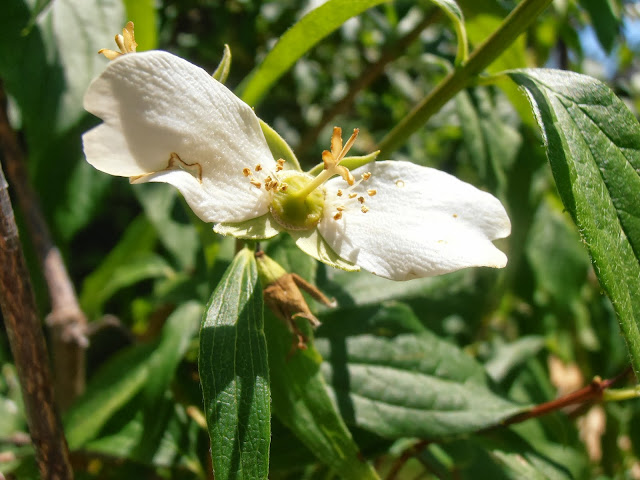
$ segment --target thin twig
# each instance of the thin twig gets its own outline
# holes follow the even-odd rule
[[[632,371],[631,365],[622,372],[612,379],[603,380],[598,377],[594,378],[590,384],[576,391],[548,402],[540,404],[524,412],[512,416],[501,422],[500,426],[506,426],[542,416],[552,412],[557,411],[571,405],[580,405],[599,400],[602,398],[604,391],[616,383],[629,375]]]
[[[35,194],[30,186],[25,167],[25,159],[16,136],[9,123],[6,111],[6,98],[4,90],[0,83],[0,143],[8,176],[27,223],[31,238],[41,264],[50,295],[51,311],[46,320],[51,329],[51,343],[56,393],[59,405],[64,411],[85,389],[85,352],[88,342],[86,335],[87,321],[79,305],[73,285],[70,279],[59,250],[54,243]]]
[[[400,471],[404,466],[408,460],[422,452],[429,444],[431,442],[424,440],[422,440],[413,445],[402,453],[402,455],[395,461],[387,475],[385,480],[395,480],[397,476]]]
[[[360,76],[351,83],[347,94],[327,110],[325,110],[319,123],[306,131],[295,150],[300,157],[305,154],[316,142],[323,129],[338,115],[346,111],[350,107],[358,93],[366,88],[377,78],[383,73],[387,65],[403,54],[410,44],[414,42],[426,27],[436,22],[442,15],[442,10],[435,8],[426,15],[423,20],[416,25],[412,30],[385,51],[376,62],[371,64],[362,72]]]
[[[73,478],[68,449],[60,418],[55,404],[53,386],[44,337],[36,309],[35,299],[23,254],[8,192],[8,184],[0,165],[0,303],[11,350],[20,382],[30,435],[35,449],[36,458],[42,479],[49,480],[67,480]]]
[[[625,378],[633,371],[631,365],[622,372],[616,376],[607,380],[603,380],[598,377],[594,378],[590,384],[576,391],[551,401],[540,404],[524,412],[512,416],[498,424],[476,432],[479,434],[490,432],[513,424],[522,422],[530,419],[539,417],[572,405],[577,405],[584,406],[601,399],[606,389]],[[418,455],[429,445],[429,441],[423,440],[408,448],[402,454],[394,463],[391,469],[387,475],[386,480],[392,480],[396,479],[398,474],[408,460]]]

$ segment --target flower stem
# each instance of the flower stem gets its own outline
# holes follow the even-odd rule
[[[475,76],[481,72],[497,58],[546,8],[553,0],[523,0],[505,19],[497,30],[479,46],[472,53],[467,62],[450,73],[399,123],[385,136],[378,146],[381,158],[387,158],[416,131],[424,125],[431,116],[437,112],[453,97],[472,82]]]
[[[603,394],[603,401],[621,401],[640,397],[640,385],[637,385],[631,388],[621,389],[616,389],[606,390]]]

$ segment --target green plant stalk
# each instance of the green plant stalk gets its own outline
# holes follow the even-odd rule
[[[496,31],[474,50],[467,62],[450,73],[399,123],[383,138],[378,147],[380,151],[380,158],[388,158],[398,148],[415,132],[425,124],[431,116],[438,112],[451,98],[474,81],[474,77],[494,61],[552,2],[552,0],[523,0],[507,17]]]
[[[603,394],[603,401],[607,402],[614,401],[622,401],[626,400],[640,397],[640,385],[636,385],[635,387],[623,389],[618,389],[606,390]]]

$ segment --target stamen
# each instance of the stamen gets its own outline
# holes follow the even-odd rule
[[[343,206],[338,206],[337,208],[337,212],[338,211],[340,212],[345,210],[345,207]]]
[[[363,181],[367,181],[371,176],[372,175],[371,172],[367,172],[362,175],[362,179]]]
[[[342,217],[342,213],[343,212],[339,211],[333,216],[334,220],[340,220]]]
[[[280,171],[284,169],[285,160],[283,159],[278,159],[276,163],[277,163],[276,170],[276,171]]]
[[[135,41],[134,28],[134,23],[129,21],[123,30],[123,33],[115,35],[115,42],[118,47],[119,51],[108,49],[102,49],[97,52],[103,55],[110,60],[112,60],[124,54],[135,53],[138,45]]]
[[[367,192],[368,195],[371,196],[375,196],[377,194],[377,190],[375,189],[368,189]]]
[[[279,188],[281,192],[285,192],[287,190],[288,186],[286,183],[282,183]]]
[[[357,194],[355,193],[350,193],[349,196],[350,199],[356,198],[357,196]]]
[[[366,199],[362,196],[360,196],[359,198],[358,196],[358,201],[362,204],[364,204],[365,200]]]
[[[257,164],[255,168],[255,172],[258,172],[262,170],[262,168],[261,164]]]
[[[256,188],[260,189],[261,187],[261,182],[257,181],[255,178],[251,178],[250,183],[256,187]]]
[[[369,210],[369,208],[364,205],[361,208],[361,212],[363,213],[367,213]]]
[[[244,176],[249,177],[251,175],[251,171],[250,169],[245,167],[245,169],[244,167],[242,171],[244,175]]]
[[[342,190],[338,189],[337,192],[337,196],[340,197],[344,194],[343,193]]]

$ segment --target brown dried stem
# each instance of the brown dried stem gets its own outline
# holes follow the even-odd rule
[[[53,386],[44,337],[36,310],[35,300],[21,246],[8,191],[8,185],[0,166],[0,303],[11,350],[20,382],[30,434],[35,450],[36,458],[42,479],[65,480],[73,478],[68,449],[61,422],[55,403]]]
[[[25,167],[25,159],[16,136],[9,123],[6,111],[6,99],[4,90],[0,83],[0,147],[2,151],[7,172],[21,209],[25,217],[32,241],[40,261],[49,292],[51,307],[51,311],[47,318],[47,323],[51,328],[51,343],[55,382],[55,390],[60,407],[65,410],[76,397],[83,393],[85,386],[85,351],[88,344],[86,336],[87,320],[79,306],[74,288],[70,279],[59,250],[54,244],[48,227],[38,203],[37,197],[30,186]]]
[[[417,39],[422,31],[428,26],[436,22],[442,15],[442,10],[435,8],[428,13],[423,20],[419,23],[408,33],[385,51],[376,62],[369,65],[361,74],[358,78],[351,83],[349,90],[345,96],[324,112],[322,117],[318,124],[307,130],[300,141],[296,149],[298,156],[302,155],[314,145],[323,129],[338,115],[348,110],[358,93],[366,88],[377,78],[383,73],[387,65],[405,52],[406,48]]]

